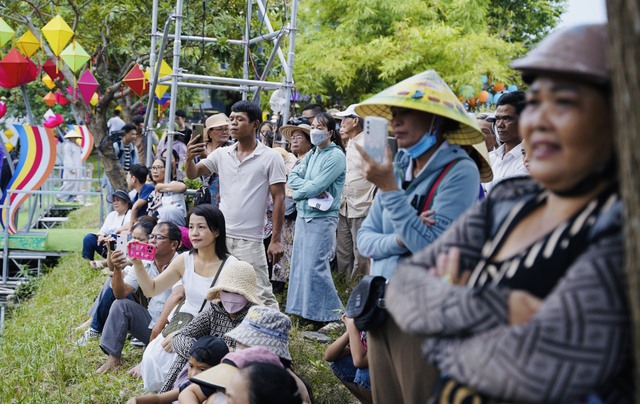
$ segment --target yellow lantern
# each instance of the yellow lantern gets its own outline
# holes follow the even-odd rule
[[[13,144],[10,142],[6,142],[5,145],[5,149],[10,153],[14,148]]]
[[[14,135],[14,133],[10,130],[6,130],[5,132],[5,136],[7,139],[11,139]]]
[[[97,92],[93,94],[90,101],[90,105],[95,107],[98,104],[99,100],[99,96]]]
[[[17,49],[26,57],[31,57],[40,47],[40,43],[37,37],[28,29],[18,40],[16,44]]]
[[[48,74],[45,74],[42,79],[43,82],[47,88],[51,90],[52,89],[56,87],[55,83],[54,82]]]
[[[42,33],[47,40],[53,52],[58,57],[75,33],[73,31],[59,14],[41,29]]]
[[[172,74],[173,72],[172,68],[171,68],[166,61],[162,60],[158,79]],[[166,92],[171,86],[166,85],[162,85],[158,84],[156,87],[155,94],[160,100]],[[148,81],[151,82],[151,68],[145,71],[145,76]]]

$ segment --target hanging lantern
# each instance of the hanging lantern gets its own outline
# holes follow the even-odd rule
[[[28,29],[18,40],[16,44],[17,49],[26,57],[31,57],[40,47],[40,43],[37,37]]]
[[[16,87],[34,80],[39,75],[39,68],[30,60],[21,55],[14,47],[0,62],[0,87],[7,88],[7,89]]]
[[[54,95],[57,103],[63,106],[69,104],[69,100],[59,91],[57,91]]]
[[[74,73],[77,73],[90,59],[90,55],[86,52],[82,46],[75,41],[73,41],[70,45],[65,48],[60,54],[60,58],[69,66]]]
[[[51,92],[48,92],[43,98],[44,101],[47,106],[51,107],[56,103],[56,99],[55,95]]]
[[[62,79],[64,78],[64,76],[55,63],[49,59],[44,63],[42,67],[43,69],[51,79],[51,80]]]
[[[42,80],[46,87],[50,90],[54,88],[56,86],[54,82],[48,74],[45,74],[42,79]]]
[[[91,100],[93,96],[96,92],[99,86],[97,81],[93,75],[90,70],[86,70],[84,74],[80,78],[77,83],[77,86],[81,93],[84,101],[86,105],[89,105]]]
[[[14,37],[15,33],[15,31],[3,20],[5,19],[0,18],[0,46],[4,46],[6,44]]]
[[[42,33],[47,40],[53,52],[58,57],[74,35],[73,31],[59,14],[41,29]]]
[[[172,68],[165,62],[167,61],[162,60],[159,74],[158,79],[172,74],[173,72]],[[158,98],[162,98],[163,96],[170,87],[167,85],[162,85],[158,84],[156,87],[155,94]],[[151,69],[149,69],[145,72],[145,76],[148,81],[151,82]]]
[[[7,111],[7,107],[5,103],[4,102],[0,102],[0,119],[4,117],[5,116]]]
[[[90,105],[94,107],[98,104],[99,100],[99,96],[98,92],[95,92],[91,98],[90,103]]]
[[[128,72],[123,81],[131,90],[139,96],[143,96],[148,87],[149,84],[144,74],[141,70],[138,64],[136,63],[129,73]]]

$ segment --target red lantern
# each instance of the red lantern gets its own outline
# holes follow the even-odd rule
[[[0,119],[4,117],[7,111],[7,107],[5,103],[4,102],[0,102]]]
[[[43,69],[49,76],[52,80],[61,79],[65,78],[64,77],[62,73],[58,67],[54,62],[49,59],[44,63],[42,67]]]
[[[39,75],[39,68],[30,60],[21,55],[14,47],[0,62],[0,86],[8,89],[20,86],[34,80]]]
[[[58,90],[55,94],[55,98],[57,103],[63,106],[69,104],[69,100],[60,92]]]
[[[136,93],[138,96],[142,96],[147,91],[149,84],[144,75],[144,74],[137,63],[126,76],[123,80],[126,85],[130,87],[132,91]]]

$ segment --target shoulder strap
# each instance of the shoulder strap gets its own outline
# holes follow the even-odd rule
[[[228,258],[228,255],[221,263],[219,268],[214,278],[210,287],[216,286],[215,285],[222,270]],[[202,311],[205,306],[207,301],[206,298],[205,298],[198,312],[199,313]]]
[[[438,188],[440,184],[449,170],[461,159],[454,159],[447,164],[433,184],[427,196],[427,198],[422,210],[424,212],[430,209],[434,198]]]

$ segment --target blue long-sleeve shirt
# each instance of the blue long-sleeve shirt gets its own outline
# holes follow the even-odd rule
[[[480,182],[478,169],[474,162],[459,145],[448,145],[437,152],[418,176],[412,181],[405,191],[401,186],[409,167],[410,158],[400,151],[395,160],[395,174],[400,190],[383,192],[378,191],[368,216],[363,223],[357,237],[357,244],[360,254],[372,258],[371,275],[381,275],[389,279],[396,268],[399,256],[416,253],[430,244],[459,216],[477,201]],[[431,209],[435,211],[435,225],[426,226],[418,216],[424,206],[414,206],[416,201],[424,201],[432,186],[446,166],[453,160],[457,160],[446,174],[438,187],[433,200]],[[402,246],[397,239],[402,241]]]
[[[317,148],[307,153],[301,162],[295,166],[289,175],[288,184],[293,191],[292,198],[297,202],[296,206],[298,217],[307,218],[333,216],[337,217],[346,173],[346,156],[335,143],[330,143],[327,147],[321,150]],[[333,202],[329,210],[323,211],[309,206],[307,200],[321,194],[326,191],[333,196]]]

